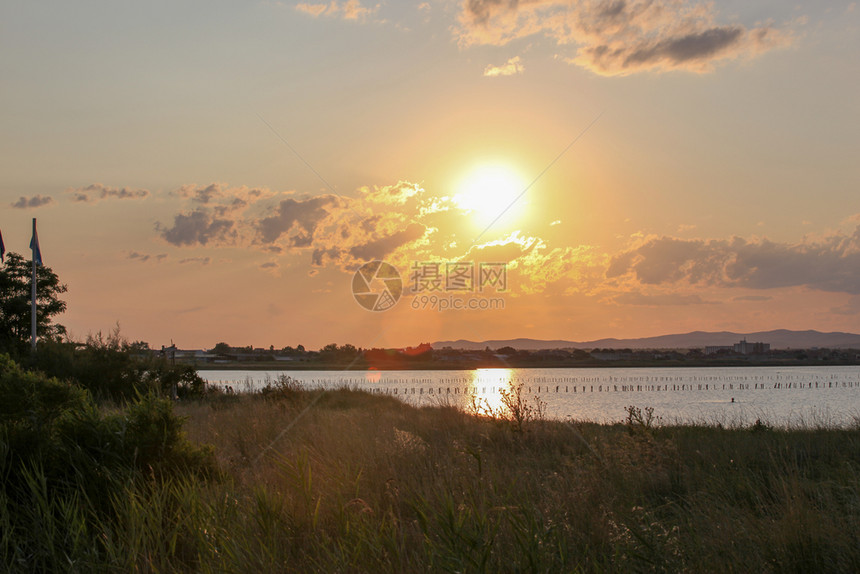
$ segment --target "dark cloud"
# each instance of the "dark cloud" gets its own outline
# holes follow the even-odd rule
[[[127,257],[127,258],[131,260],[135,260],[141,262],[146,262],[152,260],[160,263],[163,259],[167,258],[167,254],[160,254],[156,255],[144,254],[136,252],[130,252]]]
[[[468,0],[465,4],[465,9],[469,15],[473,24],[480,26],[487,26],[492,16],[500,12],[506,12],[515,11],[519,4],[518,0]]]
[[[15,202],[11,203],[11,207],[19,209],[37,208],[52,204],[54,201],[52,197],[39,195],[38,194],[29,198],[22,196]]]
[[[690,61],[713,59],[721,52],[735,45],[742,39],[744,32],[740,27],[724,27],[722,28],[713,28],[702,31],[664,40],[651,45],[640,46],[633,52],[622,51],[620,55],[624,56],[623,61],[610,64],[604,61],[603,66],[608,68],[618,66],[624,69],[646,65],[653,65],[667,60],[671,67],[676,67]]]
[[[166,228],[157,223],[156,228],[167,242],[177,246],[204,245],[211,243],[229,242],[236,239],[235,221],[217,217],[209,210],[205,208],[199,208],[190,212],[177,214],[174,218],[173,227]]]
[[[211,184],[202,188],[194,188],[192,192],[192,199],[197,202],[204,204],[209,203],[212,199],[221,195],[221,186],[216,184]]]
[[[144,189],[127,188],[129,187],[118,188],[106,186],[100,183],[95,183],[85,187],[72,189],[67,191],[73,194],[73,201],[91,203],[106,199],[143,199],[149,196],[150,192]]]
[[[692,2],[688,0],[648,0],[582,1],[571,3],[564,0],[533,0],[526,2],[511,0],[469,0],[463,4],[459,31],[461,44],[486,44],[503,45],[517,38],[538,34],[551,38],[561,46],[577,46],[576,55],[568,60],[600,74],[612,75],[632,73],[647,70],[664,70],[681,69],[697,72],[709,71],[714,63],[724,60],[755,55],[791,42],[791,33],[768,26],[749,28],[738,24],[722,25],[717,23],[717,15],[713,4]]]
[[[613,258],[606,272],[608,279],[629,275],[644,284],[654,285],[682,282],[711,286],[762,289],[802,286],[822,291],[860,294],[860,226],[851,236],[837,235],[796,244],[776,243],[765,239],[753,241],[736,238],[729,240],[686,240],[666,237],[651,239],[634,249]]]
[[[321,221],[327,217],[330,212],[327,208],[331,208],[337,204],[337,197],[326,195],[303,200],[297,200],[290,198],[282,200],[274,211],[273,215],[263,218],[257,222],[257,229],[261,240],[265,243],[272,243],[276,241],[283,235],[294,231],[298,232],[289,239],[291,245],[297,247],[305,247],[310,245],[313,239],[314,233]]]
[[[211,257],[193,257],[189,258],[180,259],[179,264],[195,264],[208,265],[211,261]]]
[[[316,267],[321,267],[325,265],[326,259],[334,261],[339,261],[343,252],[337,248],[316,248],[312,253],[311,264]]]
[[[425,226],[415,223],[411,223],[403,230],[351,248],[349,252],[351,256],[361,261],[368,261],[382,259],[399,247],[423,237],[426,231]]]
[[[213,208],[214,213],[219,217],[223,217],[231,213],[242,209],[248,206],[248,201],[238,197],[236,197],[224,204],[215,206]]]
[[[204,186],[193,184],[184,185],[171,194],[191,199],[193,202],[212,207],[217,214],[221,215],[244,208],[253,203],[272,194],[268,190],[259,188],[249,188],[245,186],[230,187],[220,183],[212,183]]]

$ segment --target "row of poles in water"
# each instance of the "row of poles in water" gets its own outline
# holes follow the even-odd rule
[[[374,376],[348,377],[295,378],[296,383],[309,388],[355,388],[377,393],[397,395],[419,395],[460,394],[471,395],[497,393],[522,384],[522,391],[529,394],[556,393],[581,394],[615,392],[659,392],[745,390],[771,390],[860,389],[860,381],[832,375],[798,374],[780,374],[763,375],[686,375],[557,376],[531,377],[525,380],[514,378],[507,380],[503,377],[456,377],[388,379]],[[273,381],[268,374],[264,381],[256,381],[249,377],[245,379],[245,387],[250,389]],[[218,381],[224,386],[235,382]]]
[[[670,384],[756,384],[804,383],[810,385],[817,383],[847,384],[854,381],[840,381],[838,377],[821,375],[792,375],[786,374],[764,375],[696,375],[689,376],[665,375],[555,377],[551,376],[522,378],[496,377],[483,378],[459,377],[439,377],[391,379],[372,374],[362,377],[313,378],[308,380],[296,379],[300,382],[316,385],[354,385],[377,384],[402,385],[404,384],[419,385],[457,384],[462,385],[502,384],[509,383],[516,385],[523,384],[586,384],[591,385]]]
[[[841,382],[797,382],[765,384],[755,383],[751,385],[747,383],[700,384],[628,385],[610,385],[606,384],[574,386],[567,385],[523,386],[522,391],[529,394],[566,393],[580,394],[618,392],[660,392],[742,390],[837,389],[860,389],[860,382],[849,381]],[[391,387],[369,386],[360,388],[377,394],[410,395],[463,394],[467,395],[492,394],[510,390],[512,386],[492,386],[471,385],[464,387]]]
[[[772,381],[766,382],[716,383],[610,384],[606,383],[582,385],[559,384],[555,385],[522,385],[522,391],[531,394],[559,393],[578,394],[620,392],[661,392],[743,390],[789,390],[860,389],[860,381]],[[511,389],[519,383],[505,384],[498,380],[483,382],[465,382],[461,385],[447,386],[436,384],[405,386],[401,383],[392,386],[390,382],[373,383],[363,379],[349,380],[312,379],[296,381],[300,384],[309,388],[355,388],[379,394],[404,395],[465,395],[494,394]],[[253,380],[245,379],[245,387],[250,388],[258,386]],[[229,383],[219,381],[223,386]]]

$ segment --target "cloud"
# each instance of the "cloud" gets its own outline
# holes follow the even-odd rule
[[[338,204],[338,198],[331,195],[323,195],[304,200],[298,200],[291,198],[282,200],[274,210],[273,214],[258,221],[256,225],[262,242],[267,243],[274,243],[284,234],[290,235],[289,240],[290,245],[296,247],[306,247],[312,244],[315,232],[319,224],[329,216],[331,212]]]
[[[156,229],[164,240],[173,245],[178,246],[205,245],[212,243],[226,243],[235,240],[237,236],[234,220],[216,217],[211,210],[204,208],[198,208],[192,211],[176,214],[172,227],[163,227],[160,223],[156,225]]]
[[[173,193],[181,197],[190,198],[193,202],[206,205],[218,203],[225,207],[237,208],[246,206],[273,196],[273,192],[265,188],[250,188],[246,186],[231,187],[221,183],[212,183],[207,185],[189,184],[183,185]]]
[[[508,269],[513,295],[529,294],[602,296],[621,304],[646,306],[707,304],[706,289],[745,289],[734,301],[722,295],[718,299],[735,302],[766,300],[748,291],[795,287],[860,295],[860,221],[852,235],[837,233],[821,236],[808,236],[796,243],[777,243],[764,238],[690,239],[668,236],[634,236],[624,250],[611,252],[588,245],[551,245],[544,239],[518,232],[472,246],[474,231],[462,209],[447,196],[426,190],[419,184],[401,181],[391,185],[359,187],[352,195],[300,197],[293,192],[275,192],[216,184],[183,186],[175,195],[187,202],[169,224],[156,224],[157,233],[169,244],[180,247],[221,247],[238,245],[259,251],[271,263],[261,269],[279,273],[289,256],[302,253],[311,268],[333,267],[347,272],[367,260],[383,259],[404,270],[416,261],[504,263]],[[128,258],[144,262],[155,256],[133,253]]]
[[[320,16],[324,14],[329,10],[329,6],[325,4],[316,4],[300,3],[295,6],[295,9],[298,11],[316,17]]]
[[[106,186],[100,183],[95,183],[84,187],[67,189],[67,193],[73,194],[73,202],[93,203],[107,199],[143,199],[149,196],[150,192],[146,189],[128,188],[129,187],[118,188]]]
[[[337,261],[341,259],[342,250],[333,247],[331,248],[315,248],[312,254],[311,260],[312,266],[320,267],[324,266],[326,259],[333,261]]]
[[[204,187],[199,187],[195,185],[188,185],[180,187],[180,192],[190,197],[198,203],[207,204],[214,198],[220,197],[222,193],[221,185],[214,183]]]
[[[181,259],[178,263],[184,265],[187,264],[194,264],[209,265],[211,261],[211,258],[207,256],[208,257],[193,257]]]
[[[349,252],[351,256],[359,260],[367,261],[383,259],[393,251],[405,245],[423,237],[428,228],[420,224],[416,223],[411,223],[405,229],[351,248]]]
[[[231,187],[219,182],[206,185],[187,184],[170,193],[173,197],[178,196],[190,200],[187,209],[175,215],[172,226],[165,226],[160,222],[156,224],[156,229],[164,240],[176,246],[186,246],[216,244],[236,244],[241,238],[241,232],[245,232],[248,225],[243,218],[246,211],[256,203],[272,198],[276,195],[266,188],[250,188],[246,186]]]
[[[359,190],[359,198],[362,203],[368,204],[380,204],[388,206],[398,205],[402,206],[411,200],[417,200],[425,192],[419,185],[400,180],[397,184],[384,186],[362,186]]]
[[[399,180],[393,185],[362,186],[350,196],[323,195],[299,198],[294,192],[272,192],[229,187],[223,184],[185,185],[171,195],[185,199],[186,205],[169,224],[157,223],[156,229],[162,239],[178,247],[219,247],[239,245],[281,258],[298,252],[306,254],[312,267],[335,267],[348,272],[367,260],[382,259],[404,269],[413,261],[459,261],[465,258],[480,262],[505,262],[519,268],[530,285],[543,286],[569,272],[571,277],[584,277],[584,252],[576,248],[549,249],[539,238],[524,236],[519,232],[472,247],[474,231],[464,216],[466,211],[446,196],[428,191],[418,184]],[[589,254],[589,266],[595,265],[593,256]],[[589,269],[588,277],[597,273]]]
[[[595,247],[587,245],[556,247],[551,249],[542,242],[516,264],[520,272],[520,283],[518,290],[524,293],[543,293],[551,290],[569,295],[576,293],[592,294],[603,282],[608,257],[604,254],[599,253]]]
[[[747,240],[735,237],[730,240],[687,240],[668,237],[643,238],[635,247],[614,257],[608,265],[606,275],[609,279],[626,277],[646,285],[663,285],[676,283],[720,287],[738,287],[756,289],[769,289],[787,287],[804,287],[821,291],[860,294],[860,225],[850,237],[840,233],[814,239],[805,239],[797,244],[777,243],[764,239]]]
[[[739,24],[719,24],[713,3],[695,3],[688,0],[585,0],[573,3],[563,0],[536,0],[520,2],[516,0],[466,0],[463,5],[456,31],[462,47],[478,44],[504,45],[516,39],[541,34],[566,49],[569,45],[576,53],[566,61],[602,75],[623,75],[649,70],[659,71],[682,70],[699,73],[711,71],[716,63],[743,57],[753,57],[792,42],[792,33],[767,24],[750,28]]]
[[[524,73],[524,67],[519,56],[517,56],[512,58],[508,59],[506,63],[499,66],[490,65],[485,68],[483,75],[487,77],[509,76]]]
[[[539,239],[532,237],[525,237],[521,235],[519,231],[514,231],[507,237],[497,240],[474,246],[464,257],[468,259],[473,259],[477,261],[507,263],[514,261],[526,255],[536,248],[542,245]]]
[[[162,254],[154,255],[138,253],[133,251],[127,255],[127,259],[134,260],[141,262],[146,262],[152,260],[158,262],[160,262],[168,257],[167,254]]]
[[[38,208],[52,204],[55,200],[49,196],[43,196],[38,194],[29,198],[22,196],[16,201],[10,204],[12,208],[21,209]]]
[[[358,0],[348,0],[343,2],[332,1],[328,3],[300,3],[295,6],[296,10],[316,18],[321,16],[332,17],[339,17],[345,20],[358,20],[363,19],[379,10],[380,5],[378,4],[371,8],[365,6]]]
[[[604,279],[604,274],[608,257],[597,252],[596,248],[587,245],[551,247],[543,240],[537,237],[525,236],[517,231],[504,238],[473,247],[463,256],[461,260],[472,261],[478,266],[482,263],[503,263],[507,269],[509,287],[512,295],[545,293],[551,290],[555,294],[591,293]]]

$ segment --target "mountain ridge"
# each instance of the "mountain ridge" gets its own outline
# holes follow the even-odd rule
[[[785,349],[832,348],[836,349],[855,348],[860,349],[860,334],[841,332],[832,332],[826,333],[813,330],[797,331],[782,329],[777,330],[741,333],[727,331],[711,332],[703,331],[638,338],[619,339],[615,338],[604,338],[590,341],[546,340],[526,338],[502,339],[475,341],[461,339],[453,341],[439,341],[431,344],[434,349],[449,347],[466,350],[482,350],[488,347],[495,349],[508,346],[521,350],[555,349],[564,348],[593,349],[597,348],[664,349],[702,348],[708,346],[725,346],[732,345],[744,339],[750,342],[770,343],[772,349]]]

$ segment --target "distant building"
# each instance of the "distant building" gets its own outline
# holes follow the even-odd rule
[[[704,355],[712,355],[720,353],[730,353],[746,355],[755,354],[762,354],[767,353],[770,349],[770,344],[761,342],[747,342],[745,339],[735,344],[728,346],[706,346],[704,350]]]
[[[770,344],[761,342],[748,342],[744,339],[733,346],[733,351],[738,354],[748,355],[749,354],[762,354],[768,352],[770,349]]]

